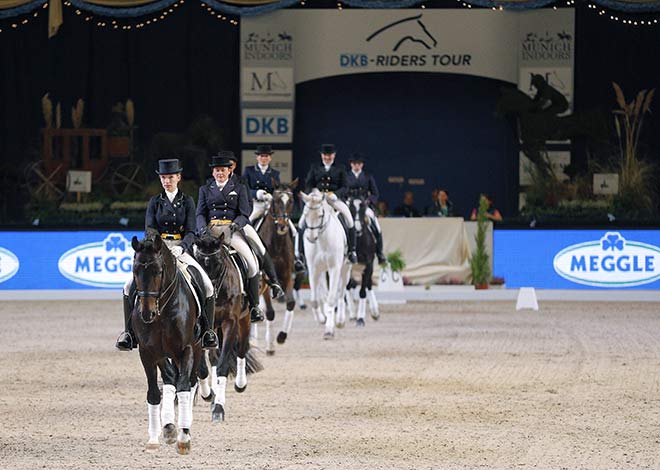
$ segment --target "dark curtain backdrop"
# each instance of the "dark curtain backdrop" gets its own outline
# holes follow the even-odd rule
[[[140,30],[118,31],[100,29],[65,7],[65,22],[57,36],[48,41],[45,11],[14,32],[3,22],[0,38],[0,156],[3,218],[13,215],[26,200],[18,187],[21,167],[37,155],[39,130],[43,125],[40,97],[48,91],[54,103],[62,102],[64,127],[70,126],[70,108],[79,97],[85,100],[85,124],[94,127],[108,126],[112,104],[131,98],[135,103],[140,145],[142,153],[156,132],[183,132],[198,115],[209,114],[225,132],[225,146],[239,151],[240,139],[239,93],[239,28],[211,17],[197,2],[186,2],[164,21]],[[629,96],[641,88],[659,88],[660,27],[632,27],[611,21],[580,5],[577,10],[575,85],[576,110],[599,107],[606,111],[615,105],[611,82],[616,80]],[[352,122],[352,113],[344,112],[341,125],[332,130],[333,121],[298,121],[296,150],[294,173],[302,177],[317,154],[308,154],[318,143],[316,139],[335,139],[339,144],[346,138],[336,133],[349,127],[355,136],[368,118],[370,128],[388,132],[387,137],[407,142],[411,155],[422,161],[430,150],[457,139],[455,126],[433,125],[434,116],[440,114],[446,121],[451,112],[436,109],[443,104],[441,87],[436,97],[432,88],[421,94],[419,88],[445,78],[413,74],[398,83],[411,90],[400,89],[399,109],[420,108],[420,113],[409,121],[400,113],[395,119],[399,125],[392,126],[393,115],[386,113],[364,111],[360,122]],[[499,195],[498,206],[515,207],[517,150],[511,134],[496,137],[482,128],[484,120],[465,114],[458,122],[467,134],[473,131],[468,145],[460,151],[465,155],[487,148],[498,140],[501,161],[488,163],[508,173],[504,177],[491,179],[487,190]],[[477,78],[463,77],[467,88],[475,89],[474,96],[466,95],[464,105],[453,98],[451,106],[487,112],[469,100],[483,104],[493,89],[485,80],[480,92]],[[660,119],[654,114],[645,123],[645,150],[650,158],[657,160],[660,146]],[[308,85],[300,86],[297,107],[324,102]],[[460,174],[471,175],[491,168],[476,168],[471,160],[462,158],[453,163]],[[390,166],[405,165],[398,154],[393,153],[379,164]],[[586,159],[586,146],[577,144],[573,159],[583,163]],[[378,138],[368,137],[374,149],[360,148],[375,158],[379,156]],[[372,98],[364,101],[369,106],[384,107],[393,97],[385,95],[378,102]],[[429,6],[455,6],[454,2],[430,2]],[[429,166],[429,176],[441,173],[442,167]],[[335,90],[341,98],[348,86],[343,83]],[[451,87],[460,87],[456,76],[451,79]],[[501,133],[512,132],[511,127],[501,126]],[[357,78],[355,90],[365,85]],[[388,135],[398,128],[401,135]],[[420,205],[425,204],[424,195],[420,194]],[[399,172],[382,171],[383,176]],[[410,96],[418,100],[411,105]]]

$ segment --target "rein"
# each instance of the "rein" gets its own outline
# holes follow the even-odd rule
[[[321,223],[316,226],[307,226],[307,230],[319,230],[319,231],[314,239],[310,239],[309,237],[304,237],[311,243],[316,243],[318,240],[320,234],[324,232],[328,225],[331,218],[329,216],[326,220],[325,213],[325,209],[322,204],[319,204],[315,206],[308,206],[310,210],[317,210],[321,207]]]

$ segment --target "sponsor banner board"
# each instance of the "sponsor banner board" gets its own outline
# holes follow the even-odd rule
[[[507,288],[527,287],[557,289],[591,289],[595,288],[626,289],[660,289],[660,230],[496,230],[494,234],[494,275],[504,277]]]
[[[90,232],[3,232],[2,243],[0,247],[0,290],[55,290],[100,288],[105,289],[121,289],[125,283],[132,275],[133,250],[130,241],[134,235],[142,239],[143,232],[88,231]]]
[[[293,134],[292,124],[293,118],[293,109],[245,108],[242,111],[242,140],[246,143],[291,143]]]

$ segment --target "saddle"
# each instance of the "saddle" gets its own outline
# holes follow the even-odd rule
[[[177,259],[177,269],[181,274],[190,288],[197,304],[198,311],[201,316],[203,302],[206,298],[204,283],[198,271],[193,267]]]

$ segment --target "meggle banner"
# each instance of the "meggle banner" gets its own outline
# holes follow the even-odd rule
[[[494,275],[504,277],[506,285],[511,288],[526,287],[560,289],[616,288],[660,289],[660,230],[623,230],[619,231],[595,230],[496,230],[494,234]]]
[[[0,290],[45,289],[43,290],[102,288],[121,289],[132,274],[133,251],[130,241],[134,235],[142,239],[143,232],[120,232],[94,231],[92,232],[3,232],[0,241]]]
[[[282,61],[280,57],[288,58],[290,51],[283,38],[291,38],[297,46],[293,50],[296,83],[331,76],[360,73],[400,71],[456,73],[487,77],[514,83],[518,81],[518,36],[520,13],[504,11],[455,9],[429,10],[392,9],[387,10],[287,10],[256,17],[243,18],[241,26],[244,42],[254,30],[253,40],[268,38],[261,47],[243,45],[242,60],[250,59],[254,65],[257,59]]]

